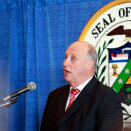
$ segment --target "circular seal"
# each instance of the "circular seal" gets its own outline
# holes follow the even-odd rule
[[[79,41],[85,41],[90,43],[91,44],[95,47],[98,54],[97,68],[95,72],[95,77],[103,83],[113,88],[119,96],[123,107],[124,121],[125,122],[129,122],[131,125],[131,0],[116,0],[112,2],[103,7],[93,15],[91,19],[88,21],[83,30],[79,38]]]

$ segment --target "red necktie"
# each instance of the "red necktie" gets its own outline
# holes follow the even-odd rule
[[[70,107],[74,101],[75,97],[75,95],[79,93],[81,91],[78,89],[71,89],[70,100],[69,104],[66,110],[67,111]]]

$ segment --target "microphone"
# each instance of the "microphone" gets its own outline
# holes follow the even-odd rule
[[[35,90],[36,88],[36,84],[34,82],[30,82],[28,85],[23,88],[22,88],[19,90],[9,95],[1,100],[0,99],[0,103],[5,101],[9,99],[20,95],[21,94],[26,93],[24,92]]]

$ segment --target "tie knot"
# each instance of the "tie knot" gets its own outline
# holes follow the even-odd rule
[[[75,95],[79,93],[81,91],[78,89],[71,89],[71,94]]]

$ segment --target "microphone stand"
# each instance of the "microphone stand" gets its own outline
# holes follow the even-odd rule
[[[8,108],[13,104],[17,102],[18,96],[12,98],[10,98],[12,99],[8,101],[3,104],[0,105],[0,108],[4,106],[6,106]]]

